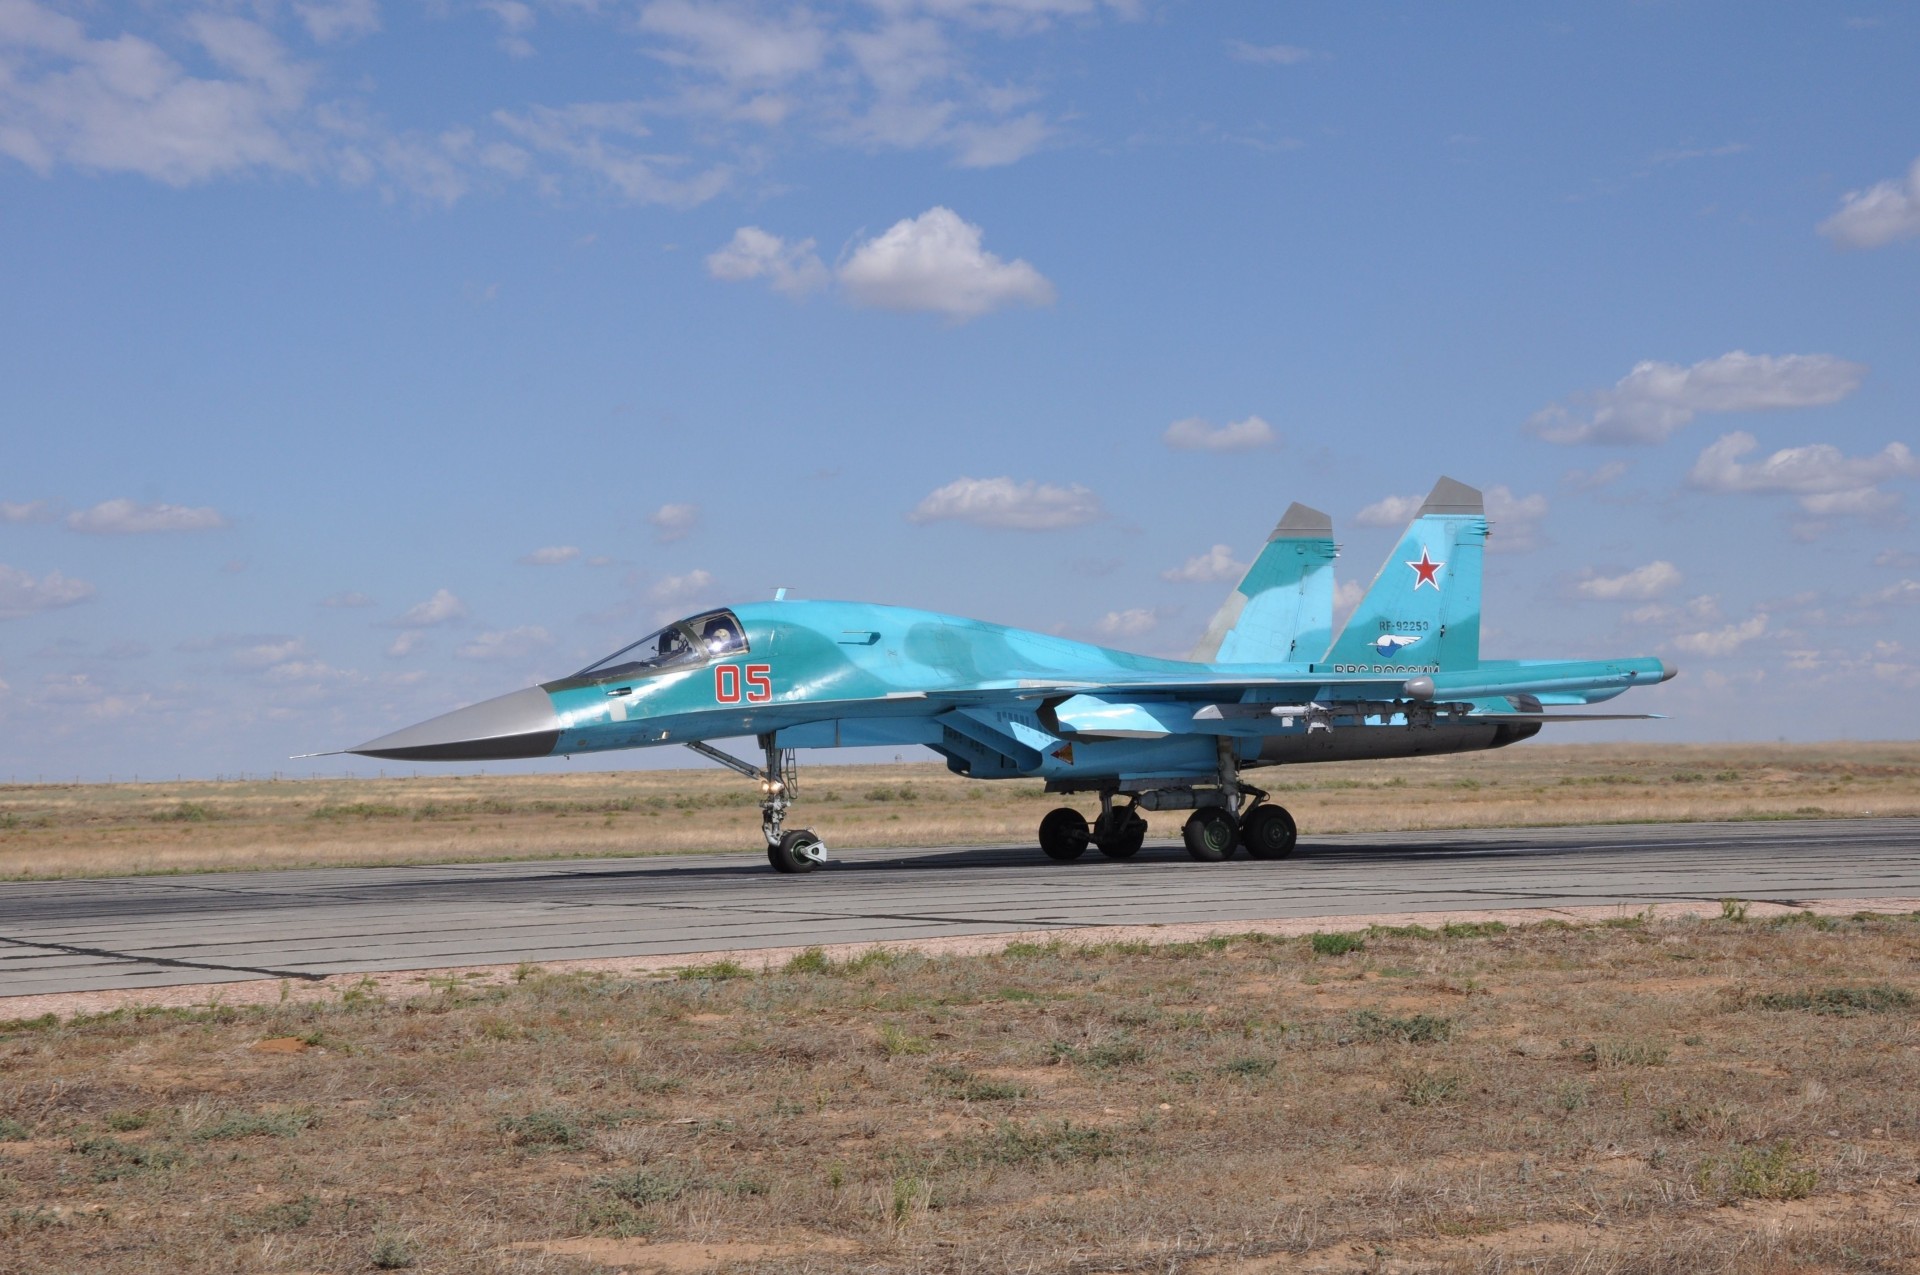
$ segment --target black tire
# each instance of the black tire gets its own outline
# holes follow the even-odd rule
[[[1293,852],[1297,841],[1297,826],[1291,814],[1283,807],[1263,804],[1255,807],[1246,817],[1241,828],[1241,841],[1252,858],[1263,860],[1287,859]]]
[[[1236,846],[1238,830],[1233,814],[1220,807],[1205,807],[1194,811],[1183,827],[1183,838],[1189,855],[1196,860],[1206,862],[1221,862],[1231,857]]]
[[[1101,820],[1094,833],[1094,843],[1103,855],[1109,859],[1120,860],[1131,858],[1142,848],[1148,828],[1147,821],[1136,813],[1115,811],[1113,815],[1114,831],[1106,831],[1105,820]]]
[[[1052,860],[1066,862],[1078,859],[1083,855],[1091,839],[1090,828],[1084,816],[1072,808],[1062,807],[1051,811],[1041,822],[1038,835],[1041,850]]]
[[[803,848],[810,848],[817,845],[820,840],[809,830],[799,829],[785,832],[778,845],[768,847],[768,860],[776,871],[789,874],[811,872],[817,865],[814,860],[801,852]]]

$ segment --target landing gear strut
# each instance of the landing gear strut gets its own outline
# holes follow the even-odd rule
[[[763,833],[771,866],[781,873],[804,873],[829,860],[825,844],[809,829],[786,830],[782,825],[792,800],[798,793],[797,770],[793,750],[778,748],[771,732],[758,737],[767,761],[764,770],[703,742],[687,741],[686,747],[730,769],[760,782],[762,794]]]
[[[1146,820],[1137,813],[1138,799],[1132,800],[1125,807],[1117,808],[1113,805],[1114,792],[1101,791],[1101,813],[1096,820],[1092,833],[1094,842],[1104,856],[1115,860],[1131,858],[1142,848],[1148,827]]]

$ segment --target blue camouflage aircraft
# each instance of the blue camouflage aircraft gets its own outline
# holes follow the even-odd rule
[[[1049,793],[1098,795],[1099,813],[1092,823],[1070,806],[1050,811],[1037,831],[1041,850],[1054,860],[1076,860],[1090,847],[1119,860],[1139,851],[1148,827],[1141,811],[1185,811],[1184,844],[1195,860],[1223,861],[1241,847],[1260,860],[1288,857],[1298,836],[1293,816],[1243,775],[1279,764],[1435,755],[1499,748],[1534,736],[1546,722],[1652,717],[1553,711],[1608,700],[1631,687],[1670,680],[1676,669],[1657,658],[1561,661],[1483,660],[1479,657],[1482,557],[1489,529],[1479,491],[1442,477],[1337,636],[1333,630],[1335,545],[1329,516],[1299,504],[1290,507],[1187,661],[1142,656],[1024,630],[913,609],[847,602],[776,600],[712,610],[669,625],[569,676],[451,712],[346,751],[407,762],[535,758],[679,743],[760,783],[767,858],[779,872],[809,872],[828,857],[813,831],[785,827],[797,788],[794,749],[921,744],[944,757],[953,772],[981,779],[1042,778]],[[765,763],[754,766],[708,741],[756,735]]]

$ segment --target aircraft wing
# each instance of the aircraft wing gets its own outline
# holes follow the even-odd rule
[[[1309,666],[1298,673],[1272,674],[1207,671],[1190,675],[1157,673],[1122,674],[1109,680],[1032,678],[1000,683],[982,683],[971,692],[990,698],[1010,692],[1019,699],[1042,699],[1071,694],[1169,694],[1225,702],[1280,693],[1305,698],[1403,698],[1425,701],[1550,694],[1586,694],[1603,698],[1635,686],[1666,681],[1674,675],[1673,667],[1658,659],[1644,657],[1626,660],[1492,664],[1464,670],[1431,673],[1416,665],[1399,670],[1390,666]]]

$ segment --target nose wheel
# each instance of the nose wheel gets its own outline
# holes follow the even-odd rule
[[[767,761],[764,770],[701,741],[686,741],[685,746],[708,759],[759,782],[762,794],[763,834],[771,867],[784,874],[805,873],[830,860],[825,843],[808,829],[786,830],[783,825],[786,813],[798,791],[797,770],[793,750],[777,748],[773,733],[758,737]]]
[[[811,830],[799,829],[783,832],[777,842],[769,842],[767,853],[770,864],[778,872],[788,874],[809,872],[826,860],[825,847]]]

